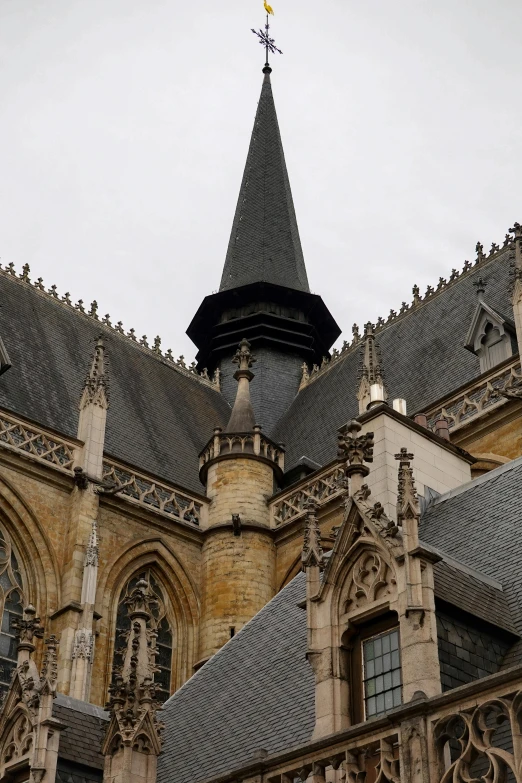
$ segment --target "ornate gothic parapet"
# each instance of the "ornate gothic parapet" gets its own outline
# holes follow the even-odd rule
[[[204,482],[210,465],[218,460],[244,458],[259,459],[271,465],[279,477],[284,470],[284,449],[282,445],[276,443],[262,434],[260,425],[254,425],[253,432],[239,433],[224,433],[221,428],[215,428],[213,436],[200,454],[199,462],[200,468],[200,478]]]

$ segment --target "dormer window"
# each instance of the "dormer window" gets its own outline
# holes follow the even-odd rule
[[[509,320],[494,310],[481,299],[478,304],[471,323],[466,340],[466,348],[477,355],[480,361],[480,369],[483,374],[511,357],[516,350],[516,332],[514,324]]]

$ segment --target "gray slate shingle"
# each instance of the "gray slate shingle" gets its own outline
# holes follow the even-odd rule
[[[63,722],[67,728],[60,734],[59,757],[67,761],[97,770],[103,769],[104,761],[101,751],[101,745],[109,715],[101,708],[59,693],[53,703],[53,716]]]
[[[305,658],[306,646],[306,612],[296,606],[305,596],[304,574],[299,574],[166,703],[161,717],[165,724],[165,750],[159,759],[158,783],[195,783],[223,773],[252,759],[256,751],[262,748],[271,754],[307,741],[314,729],[314,679],[312,670]]]
[[[488,280],[484,300],[495,309],[511,316],[510,289],[510,263],[511,249],[507,248],[504,253],[458,280],[404,317],[383,328],[377,335],[390,400],[399,397],[406,399],[409,413],[420,410],[481,375],[479,358],[464,348],[467,332],[477,304],[476,292],[473,283],[480,276]],[[286,469],[291,469],[303,455],[320,464],[326,464],[336,456],[336,430],[359,413],[356,395],[360,351],[350,352],[327,372],[301,391],[276,427],[271,437],[286,444]]]
[[[293,202],[269,75],[264,78],[249,149],[220,286],[221,291],[257,282],[264,281],[308,292],[309,288]]]
[[[204,491],[198,476],[198,453],[210,437],[216,425],[225,426],[231,410],[220,393],[180,373],[116,333],[105,331],[104,335],[109,359],[111,405],[108,412],[105,451],[112,456],[159,477],[200,493]],[[76,437],[79,399],[94,347],[94,341],[102,328],[94,321],[4,274],[0,274],[0,332],[12,362],[12,368],[2,376],[0,387],[0,406],[66,435]]]

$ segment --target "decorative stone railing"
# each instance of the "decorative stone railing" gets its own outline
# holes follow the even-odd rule
[[[157,512],[166,517],[172,518],[198,526],[203,523],[207,507],[203,500],[193,497],[188,494],[111,461],[104,460],[103,467],[103,480],[105,484],[109,485],[108,494],[114,494],[123,499],[150,511]]]
[[[487,783],[522,783],[522,690],[521,667],[478,680],[430,699],[422,698],[401,706],[380,717],[270,757],[261,751],[245,766],[222,776],[212,779],[212,783],[321,783],[327,781],[343,783],[465,783],[483,781]]]
[[[219,427],[215,428],[213,436],[200,454],[199,464],[200,472],[213,460],[219,457],[244,455],[260,457],[274,463],[280,471],[284,471],[284,450],[282,444],[277,444],[261,433],[261,427],[256,425],[253,432],[247,433],[224,433]]]
[[[308,498],[314,498],[320,506],[343,494],[345,490],[344,477],[344,470],[341,464],[337,463],[328,467],[305,484],[281,494],[276,495],[270,505],[271,519],[271,526],[276,527],[287,523],[303,516],[306,512],[305,505]]]
[[[2,412],[0,416],[0,446],[26,456],[37,462],[52,466],[61,471],[72,474],[74,459],[74,445],[33,425],[27,424],[9,414]]]
[[[447,419],[450,431],[455,431],[494,407],[504,404],[506,400],[500,393],[522,382],[521,360],[517,357],[508,364],[492,372],[456,395],[447,399],[441,404],[425,411],[428,421],[428,427],[434,431],[436,421],[442,418]]]

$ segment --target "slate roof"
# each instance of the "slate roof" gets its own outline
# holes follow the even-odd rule
[[[520,510],[522,506],[522,457],[490,472],[468,484],[436,499],[422,517],[420,532],[422,540],[448,552],[459,561],[502,583],[504,593],[516,631],[522,635],[522,541],[520,534]],[[480,611],[481,595],[478,590],[470,597],[476,614]],[[517,655],[522,651],[517,644]]]
[[[256,282],[264,281],[299,290],[309,292],[307,276],[276,112],[269,72],[264,78],[249,149],[238,200],[220,286],[221,291]]]
[[[230,407],[217,391],[188,376],[131,341],[88,317],[8,275],[0,273],[0,333],[12,361],[12,368],[0,378],[0,406],[68,436],[76,437],[79,399],[97,335],[103,331],[109,360],[111,403],[108,411],[105,450],[111,456],[167,481],[200,493],[204,491],[198,476],[198,454],[210,437],[215,426],[224,426],[230,415]]]
[[[409,413],[420,410],[467,383],[471,382],[480,375],[480,359],[464,347],[468,330],[477,305],[477,296],[473,284],[479,276],[486,278],[487,286],[483,301],[500,312],[512,313],[510,298],[510,247],[503,252],[461,277],[413,310],[380,330],[375,338],[382,354],[382,365],[390,400],[399,397],[406,399]],[[271,437],[286,444],[286,470],[291,469],[303,455],[320,464],[326,464],[336,457],[336,430],[359,412],[356,396],[360,349],[350,351],[327,371],[300,392],[276,427]]]
[[[297,605],[305,599],[305,577],[301,572],[164,705],[163,719],[166,725],[165,750],[159,760],[158,783],[198,783],[227,773],[254,760],[254,754],[261,749],[273,754],[307,742],[314,728],[314,677],[306,659],[306,612]],[[522,553],[522,544],[510,546],[510,537],[517,522],[517,510],[522,499],[522,458],[438,499],[426,512],[421,527],[422,539],[439,553],[444,548],[453,554],[434,566],[436,598],[511,633],[522,632],[521,578],[519,564]],[[513,652],[522,646],[517,641],[506,659],[513,663]]]
[[[161,717],[165,724],[165,749],[158,761],[158,783],[195,783],[222,774],[254,758],[255,752],[264,749],[270,754],[308,741],[314,728],[314,679],[312,670],[305,658],[306,646],[306,612],[296,605],[305,598],[304,574],[299,574],[175,694],[165,704]]]
[[[68,727],[61,732],[59,747],[59,757],[75,764],[79,764],[94,769],[103,769],[104,763],[104,758],[101,753],[101,745],[103,738],[105,726],[108,720],[108,714],[100,707],[58,693],[53,704],[53,716],[63,722]]]

